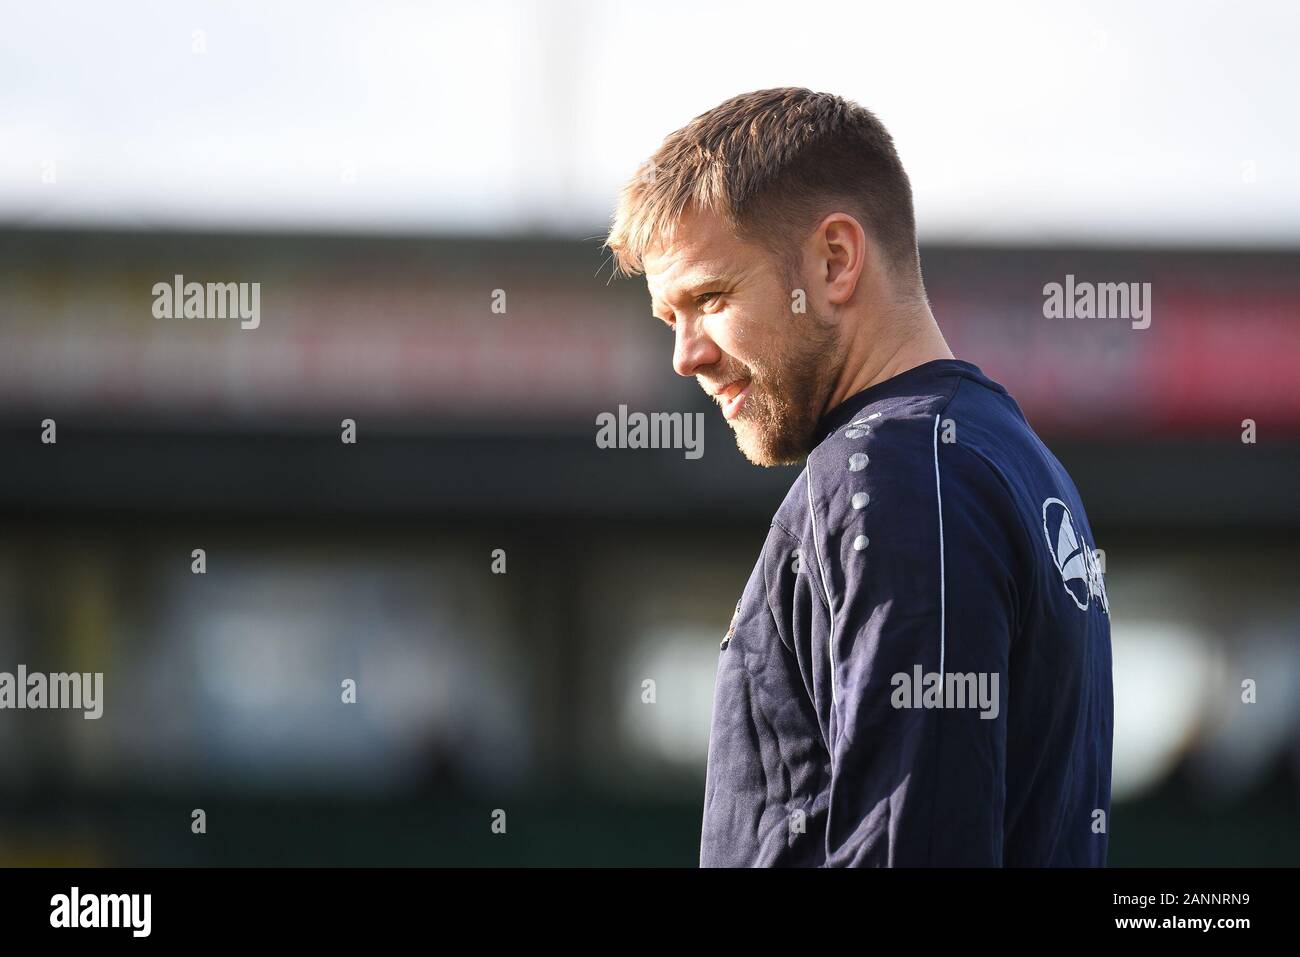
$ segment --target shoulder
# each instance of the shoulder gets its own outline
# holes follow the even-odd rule
[[[845,527],[869,510],[875,523],[913,520],[919,514],[933,515],[936,466],[942,418],[951,397],[943,394],[894,398],[866,406],[847,423],[834,431],[810,454],[807,464],[807,490],[814,510],[824,518],[827,530]]]
[[[829,532],[852,523],[863,509],[872,508],[876,522],[914,521],[935,511],[936,484],[967,486],[979,497],[1005,497],[990,456],[998,458],[1000,449],[1021,444],[1012,436],[1030,431],[1005,394],[989,390],[961,375],[942,376],[922,392],[888,396],[864,404],[842,420],[809,454],[803,472],[795,479],[772,523],[799,537],[810,531]]]

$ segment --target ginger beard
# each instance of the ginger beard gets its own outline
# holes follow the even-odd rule
[[[714,385],[749,379],[748,392],[738,413],[728,422],[735,434],[739,449],[753,465],[767,466],[798,464],[812,448],[815,428],[821,417],[834,373],[837,338],[835,326],[821,317],[810,314],[782,317],[778,326],[765,337],[765,347],[744,363],[730,356],[707,376]]]

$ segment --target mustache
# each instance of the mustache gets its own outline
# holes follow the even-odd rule
[[[716,399],[715,393],[737,382],[748,380],[752,382],[756,379],[754,371],[740,365],[734,369],[722,370],[713,373],[707,378],[701,374],[696,376],[698,384],[710,397]]]

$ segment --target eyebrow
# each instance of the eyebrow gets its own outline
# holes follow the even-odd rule
[[[687,281],[683,284],[685,297],[694,297],[707,287],[714,286],[732,286],[735,282],[734,278],[720,272],[718,273],[699,273],[688,276]],[[657,302],[652,294],[651,299],[651,310],[654,317],[663,321],[668,321],[659,315]]]

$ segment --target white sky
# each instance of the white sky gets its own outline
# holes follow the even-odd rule
[[[0,222],[11,224],[106,223],[130,226],[271,227],[595,234],[606,221],[619,184],[668,132],[732,94],[762,87],[797,84],[849,96],[876,112],[892,130],[914,184],[923,239],[1295,244],[1300,241],[1300,4],[1292,2],[932,3],[739,2],[603,0],[305,3],[252,0],[38,3],[2,0],[0,18]],[[195,31],[202,31],[207,53],[194,53]]]

